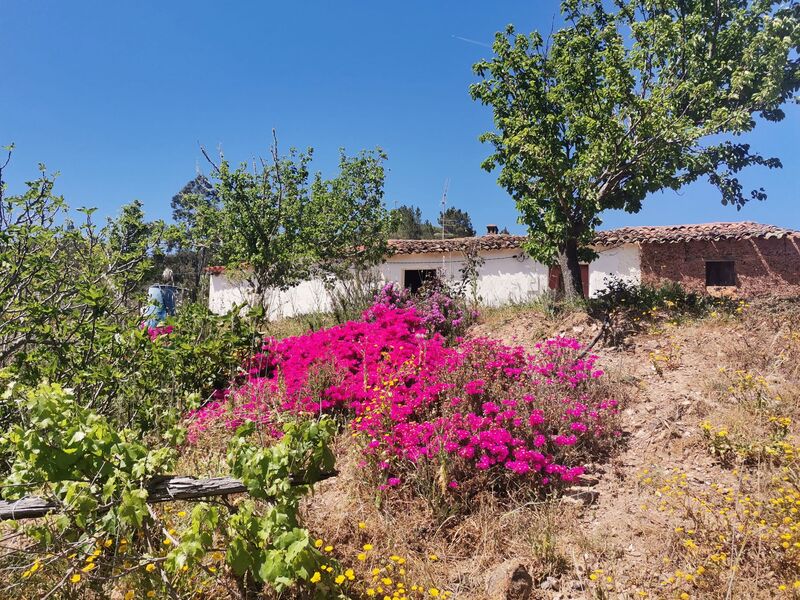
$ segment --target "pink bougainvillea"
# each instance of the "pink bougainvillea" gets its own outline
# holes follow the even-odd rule
[[[613,422],[618,409],[616,400],[598,397],[595,381],[603,376],[593,355],[578,358],[582,346],[576,340],[562,337],[540,342],[531,353],[487,339],[467,340],[450,347],[413,305],[401,308],[390,302],[377,302],[357,321],[281,340],[266,339],[262,351],[245,364],[246,380],[189,415],[190,440],[196,441],[208,427],[222,423],[233,429],[247,419],[263,423],[273,435],[280,435],[274,424],[287,414],[291,416],[338,412],[349,415],[353,437],[361,443],[365,466],[372,465],[383,489],[399,488],[423,463],[437,465],[447,476],[443,487],[454,492],[475,474],[493,472],[502,477],[525,478],[540,486],[571,481],[583,473],[582,465],[616,435]]]

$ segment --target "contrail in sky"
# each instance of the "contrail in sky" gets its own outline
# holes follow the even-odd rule
[[[463,41],[469,43],[481,46],[488,48],[492,48],[493,47],[489,44],[482,42],[463,37],[462,36],[452,35],[452,38]]]

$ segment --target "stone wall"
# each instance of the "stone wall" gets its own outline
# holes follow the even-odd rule
[[[641,245],[641,264],[642,282],[657,285],[665,281],[678,281],[688,290],[706,293],[706,261],[731,260],[735,261],[736,279],[736,293],[744,297],[762,295],[800,296],[800,236],[778,239],[754,239],[711,241],[699,241],[676,243],[646,243]]]

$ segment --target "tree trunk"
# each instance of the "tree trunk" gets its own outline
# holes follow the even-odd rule
[[[558,259],[561,270],[564,288],[565,297],[569,302],[583,297],[583,286],[579,261],[578,256],[578,245],[576,239],[571,238],[566,240],[565,244],[560,249]]]

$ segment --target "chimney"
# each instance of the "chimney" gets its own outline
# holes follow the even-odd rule
[[[487,235],[491,235],[498,234],[498,229],[497,225],[492,224],[488,224],[487,227]]]

